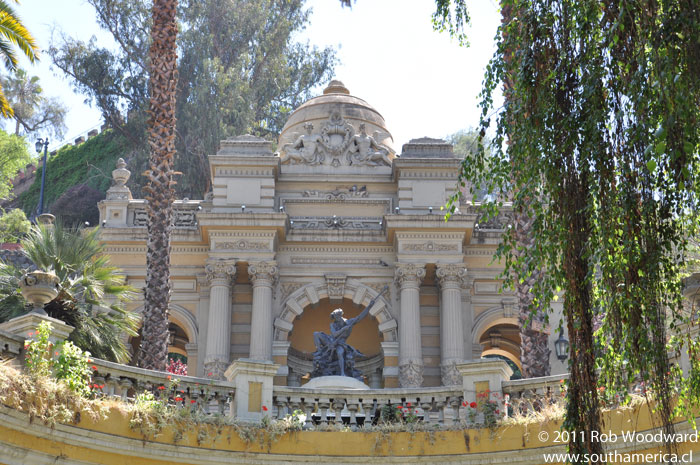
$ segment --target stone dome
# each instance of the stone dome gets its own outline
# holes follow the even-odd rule
[[[324,126],[328,124],[332,117],[340,116],[345,123],[349,123],[353,127],[355,132],[359,132],[360,124],[364,123],[366,134],[373,136],[376,141],[391,150],[390,158],[394,156],[393,139],[381,114],[365,101],[352,95],[342,82],[338,80],[332,80],[322,95],[312,98],[304,103],[292,112],[280,134],[278,147],[282,148],[287,144],[292,143],[298,136],[307,132],[305,126],[310,122],[313,126],[313,132],[321,131]]]

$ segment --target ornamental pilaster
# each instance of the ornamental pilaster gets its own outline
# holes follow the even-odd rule
[[[402,387],[421,387],[423,380],[423,364],[420,327],[419,294],[420,284],[426,273],[425,266],[417,264],[396,264],[395,280],[400,289],[399,349],[399,382]]]
[[[249,276],[252,283],[253,293],[250,346],[249,359],[271,362],[272,356],[273,320],[272,313],[272,289],[278,275],[278,268],[276,262],[272,261],[267,262],[263,261],[250,263],[248,269]]]
[[[464,325],[462,319],[462,289],[467,283],[467,268],[462,264],[438,264],[436,274],[441,292],[440,306],[441,372],[442,384],[446,386],[460,384],[462,380],[456,367],[456,363],[461,363],[464,358]]]
[[[209,317],[208,315],[206,354],[204,361],[205,376],[216,379],[224,379],[224,373],[230,361],[231,311],[231,284],[236,272],[235,260],[217,259],[208,259],[205,268],[206,277],[210,286]]]

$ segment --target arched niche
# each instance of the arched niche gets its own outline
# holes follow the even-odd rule
[[[297,290],[288,297],[284,304],[280,317],[276,318],[274,324],[274,342],[289,342],[289,334],[293,329],[295,319],[303,314],[306,308],[317,305],[321,300],[340,296],[330,295],[326,282],[320,282],[310,283]],[[376,320],[377,326],[383,342],[397,342],[397,322],[390,314],[387,302],[382,296],[375,304],[370,311],[370,316]],[[368,305],[372,298],[378,295],[377,291],[353,279],[347,279],[343,288],[342,297],[361,307]],[[328,316],[326,316],[326,332],[329,323]]]

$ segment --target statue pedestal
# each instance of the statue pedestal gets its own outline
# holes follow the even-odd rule
[[[264,362],[248,359],[238,359],[232,363],[225,372],[226,379],[234,384],[236,389],[232,407],[231,415],[244,422],[260,422],[264,416],[272,416],[273,398],[273,380],[278,371],[279,365],[268,361]]]
[[[12,334],[24,337],[26,339],[33,339],[36,337],[27,335],[36,332],[40,324],[45,321],[50,323],[52,328],[49,340],[55,344],[66,340],[74,328],[60,320],[41,314],[31,312],[12,319],[4,323],[0,324],[0,329],[4,330]]]
[[[302,388],[315,389],[333,389],[356,390],[366,390],[371,389],[366,384],[354,378],[343,376],[323,376],[321,377],[313,378],[308,382],[302,386]]]

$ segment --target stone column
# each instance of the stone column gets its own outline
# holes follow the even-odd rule
[[[449,265],[438,265],[435,275],[440,283],[440,372],[443,386],[451,386],[462,383],[462,378],[456,366],[464,360],[464,323],[462,319],[462,287],[466,284],[467,270],[462,264],[451,264]]]
[[[397,264],[395,279],[400,288],[399,353],[399,383],[401,387],[421,387],[423,380],[423,360],[422,356],[419,303],[419,286],[426,273],[424,265],[410,264]]]
[[[273,322],[272,311],[272,288],[278,273],[276,262],[258,262],[249,264],[248,270],[253,289],[251,332],[249,359],[263,361],[272,361],[272,353]]]
[[[205,268],[207,279],[210,284],[210,303],[209,308],[206,353],[204,361],[204,373],[206,377],[217,379],[224,379],[224,372],[228,368],[230,355],[231,317],[231,283],[235,273],[235,260],[209,259]]]
[[[448,264],[446,265],[438,265],[436,275],[441,289],[440,310],[441,374],[442,384],[446,386],[462,384],[462,378],[456,366],[464,360],[464,330],[462,318],[462,310],[461,289],[466,283],[467,270],[463,264]]]

